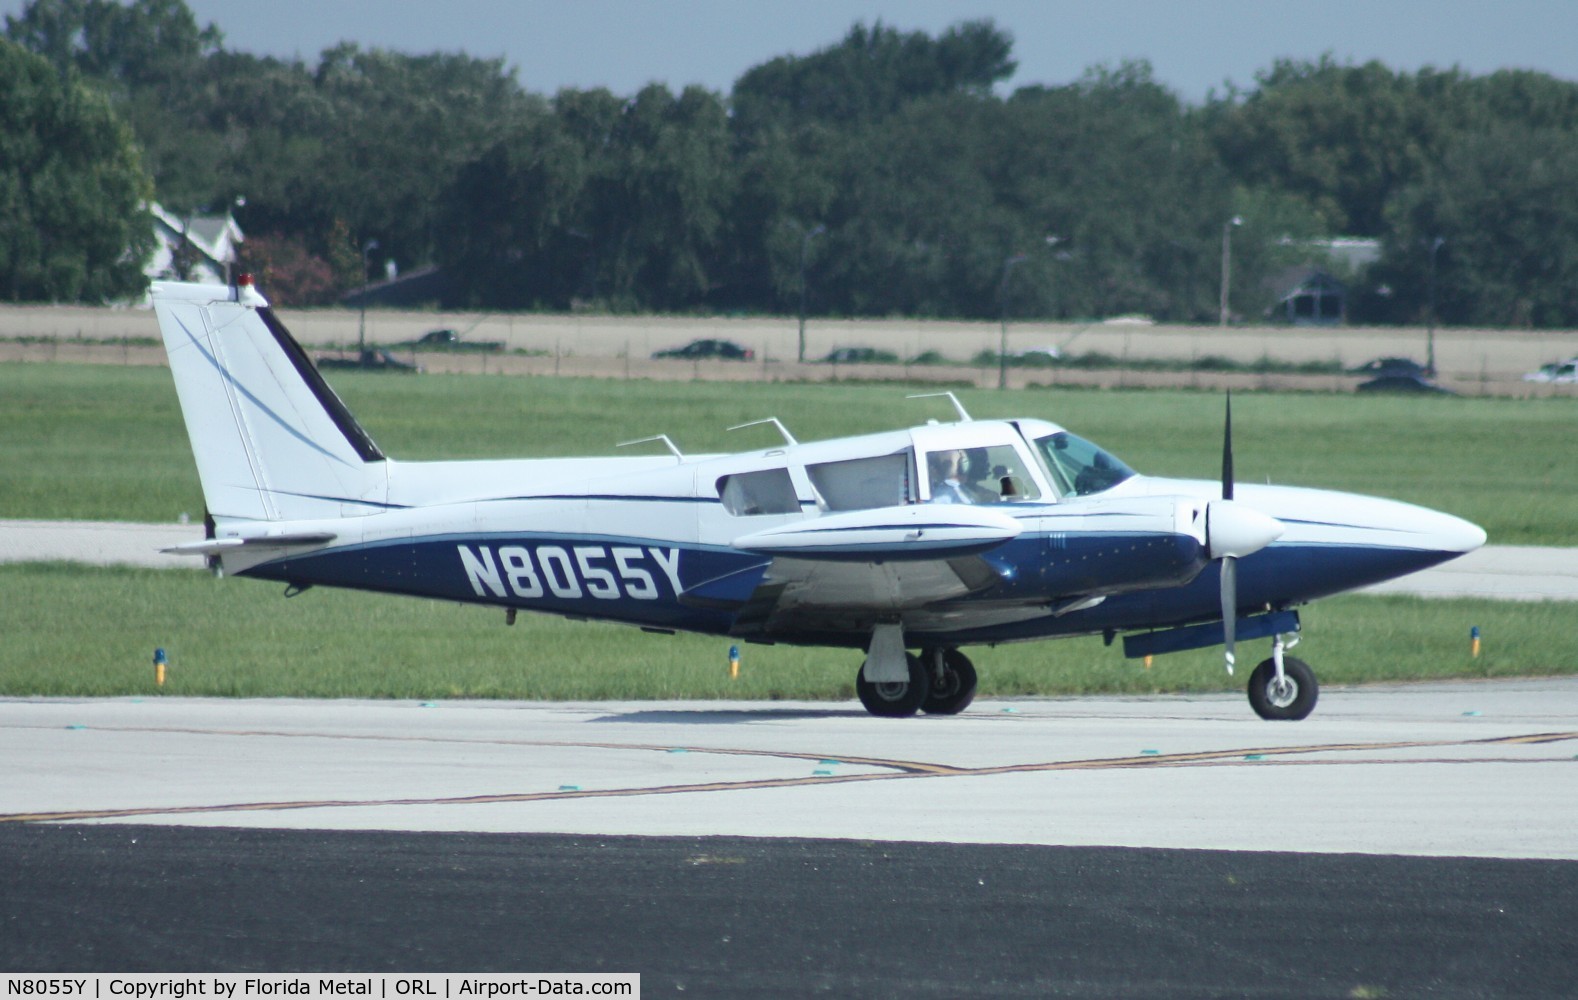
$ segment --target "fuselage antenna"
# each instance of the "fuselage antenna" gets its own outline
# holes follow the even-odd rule
[[[764,419],[752,421],[727,428],[727,430],[732,431],[754,426],[766,424],[772,424],[784,438],[787,444],[793,446],[799,443],[777,417],[770,417]]]
[[[952,403],[959,416],[961,421],[968,422],[973,420],[955,394],[951,391],[937,393],[915,394],[905,397],[910,399],[943,397],[947,397]]]
[[[659,441],[663,443],[676,459],[683,461],[684,456],[668,435],[664,434],[617,443],[616,447],[625,447],[639,444]]]

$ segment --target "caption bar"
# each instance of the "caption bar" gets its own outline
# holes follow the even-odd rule
[[[70,998],[74,1000],[262,1000],[300,997],[315,1000],[345,997],[365,997],[377,1000],[494,1000],[523,997],[607,997],[640,999],[640,974],[634,973],[407,974],[239,974],[219,973],[55,974],[0,974],[5,984],[0,998]]]

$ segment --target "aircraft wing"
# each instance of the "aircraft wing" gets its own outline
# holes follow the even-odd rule
[[[895,562],[928,561],[972,554],[993,549],[1022,533],[1019,521],[988,508],[953,503],[881,508],[828,515],[750,534],[734,540],[732,547],[754,553],[822,561]]]
[[[737,612],[735,633],[746,636],[801,632],[829,633],[869,633],[872,621],[902,614],[907,622],[930,618],[926,608],[989,592],[1014,576],[1011,563],[994,559],[992,552],[1017,537],[1023,528],[1016,519],[988,508],[938,503],[833,514],[744,536],[734,541],[732,547],[770,557],[747,601]],[[1014,601],[1000,611],[1010,620],[1047,614],[1044,600],[1033,607]]]

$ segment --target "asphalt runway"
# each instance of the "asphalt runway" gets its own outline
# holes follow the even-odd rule
[[[1386,996],[1571,996],[1578,935],[1578,679],[1328,689],[1313,717],[1295,725],[1260,722],[1238,696],[983,701],[958,718],[870,719],[854,703],[423,703],[137,699],[0,701],[0,965],[9,970],[322,971],[638,971],[650,996]]]
[[[632,838],[0,825],[0,914],[6,920],[0,966],[8,970],[477,972],[534,970],[640,972],[644,997],[1035,997],[1518,998],[1571,996],[1577,869],[1571,863],[1386,857],[719,838]]]

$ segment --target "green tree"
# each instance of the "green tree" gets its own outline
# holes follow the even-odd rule
[[[555,117],[544,114],[518,124],[478,158],[460,169],[446,197],[446,228],[440,236],[441,261],[453,277],[466,301],[473,306],[509,309],[571,307],[579,296],[594,294],[595,271],[590,234],[576,228],[576,210],[581,203],[586,171],[585,153]]]
[[[1329,232],[1378,237],[1386,232],[1385,210],[1390,197],[1420,177],[1469,111],[1462,73],[1427,68],[1416,74],[1397,72],[1374,60],[1359,66],[1339,64],[1327,55],[1316,63],[1281,60],[1258,78],[1258,88],[1246,95],[1233,94],[1210,109],[1211,132],[1220,156],[1235,178],[1247,187],[1269,187],[1300,196],[1324,219]]]
[[[147,287],[141,268],[153,249],[152,220],[144,206],[152,190],[129,129],[116,117],[107,98],[78,83],[73,72],[62,76],[49,62],[6,40],[0,42],[0,158],[0,298],[13,301],[105,301],[135,297]]]
[[[732,96],[736,130],[748,137],[777,121],[814,121],[845,126],[877,121],[900,110],[911,101],[951,93],[988,94],[994,84],[1011,76],[1017,65],[1011,58],[1012,37],[987,20],[960,23],[934,39],[921,32],[905,33],[879,23],[871,27],[857,22],[838,44],[804,57],[782,56],[750,70],[735,83]]]
[[[448,199],[451,223],[445,261],[452,262],[472,301],[480,305],[568,307],[578,302],[596,301],[610,308],[675,310],[704,306],[717,282],[724,218],[733,187],[727,118],[720,98],[695,86],[677,95],[655,83],[626,101],[605,90],[561,92],[554,100],[552,113],[516,129],[459,172]]]
[[[611,301],[667,310],[690,308],[705,302],[713,287],[724,215],[733,193],[728,120],[720,97],[694,85],[675,95],[662,85],[645,86],[625,108],[614,134],[613,170],[602,174],[599,234],[604,251],[601,255]]]
[[[293,178],[300,189],[296,212],[269,222],[268,228],[324,233],[335,219],[345,219],[360,245],[376,238],[379,248],[371,262],[378,266],[391,257],[406,266],[433,261],[445,195],[462,166],[476,158],[521,116],[541,107],[541,102],[527,97],[502,59],[478,59],[460,54],[416,55],[360,48],[347,42],[324,52],[314,74],[313,87],[328,107],[328,114],[305,123],[293,136],[310,141],[314,173]]]
[[[892,223],[864,219],[853,227],[840,220],[862,218],[862,195],[850,195],[850,184],[884,200],[881,151],[891,135],[883,123],[921,102],[944,108],[951,96],[984,107],[993,86],[1013,73],[1012,37],[987,20],[961,23],[934,39],[921,32],[904,33],[887,26],[855,24],[841,42],[806,56],[784,56],[749,70],[735,85],[730,100],[737,198],[728,214],[728,242],[723,263],[727,285],[722,298],[734,306],[787,309],[798,306],[802,255],[816,287],[812,299],[838,310],[880,308],[898,289],[858,289],[859,275],[872,273],[879,259],[893,259],[902,241],[882,248],[870,244],[880,230],[892,231]],[[827,228],[808,242],[806,238],[819,224]]]
[[[1020,289],[1042,283],[1043,308],[1057,316],[1107,316],[1136,312],[1185,322],[1213,315],[1219,278],[1220,226],[1232,215],[1229,180],[1176,95],[1155,80],[1150,65],[1142,61],[1094,68],[1068,87],[1023,89],[1011,101],[1014,130],[1004,138],[1004,172],[1022,214],[1037,220],[1044,235],[1056,238],[1051,254],[1034,254],[1015,278]],[[1253,247],[1245,244],[1234,264],[1253,274]]]
[[[18,17],[6,16],[6,37],[49,60],[60,73],[72,68],[88,77],[112,84],[123,94],[141,87],[160,86],[191,77],[203,57],[219,48],[223,36],[213,24],[200,29],[191,11],[182,0],[32,0]]]
[[[1424,178],[1401,195],[1392,211],[1392,232],[1374,276],[1391,294],[1365,299],[1366,316],[1394,322],[1422,322],[1429,314],[1431,249],[1437,239],[1435,280],[1437,317],[1444,323],[1496,326],[1570,327],[1578,324],[1578,130],[1509,124],[1459,138]]]
[[[1067,317],[1142,312],[1167,318],[1196,320],[1215,300],[1220,223],[1228,216],[1231,185],[1176,96],[1153,80],[1148,64],[1094,70],[1075,86],[1024,88],[1006,102],[988,94],[958,94],[913,102],[903,111],[849,138],[828,216],[818,287],[830,308],[853,313],[991,317],[999,314]]]
[[[219,50],[223,36],[213,24],[200,28],[184,0],[32,0],[18,17],[6,17],[6,37],[49,60],[59,74],[77,73],[109,96],[119,116],[129,123],[141,146],[143,162],[154,179],[160,200],[179,212],[201,209],[211,197],[217,167],[223,153],[218,138],[201,127],[198,114],[203,94],[198,84],[208,57]]]

